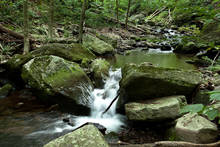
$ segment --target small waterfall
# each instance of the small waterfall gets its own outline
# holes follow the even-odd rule
[[[74,124],[76,124],[76,127],[81,125],[87,122],[97,123],[107,128],[107,131],[112,131],[116,132],[121,129],[119,128],[124,125],[123,120],[122,122],[123,116],[119,114],[116,114],[116,105],[117,101],[115,101],[109,110],[103,115],[102,114],[110,104],[117,95],[117,93],[119,89],[119,82],[121,78],[121,69],[116,69],[114,72],[111,68],[109,71],[109,76],[104,82],[104,88],[102,89],[97,89],[91,90],[91,88],[89,87],[83,86],[82,89],[87,92],[85,93],[90,93],[88,97],[85,98],[88,106],[91,108],[91,112],[90,116],[86,116],[78,117],[74,118]]]
[[[41,130],[31,133],[26,136],[28,138],[35,138],[44,135],[59,133],[71,131],[88,122],[95,123],[97,123],[103,126],[107,129],[107,132],[116,132],[120,131],[121,126],[125,126],[124,122],[122,121],[126,118],[120,114],[116,114],[116,106],[117,100],[116,100],[108,111],[103,115],[102,114],[111,103],[113,99],[117,96],[117,93],[119,89],[119,82],[121,78],[121,69],[117,69],[113,71],[111,68],[109,72],[109,77],[105,80],[105,84],[103,89],[95,89],[93,90],[90,86],[83,84],[78,87],[83,91],[83,96],[80,98],[82,99],[81,104],[86,105],[91,108],[91,111],[90,116],[78,116],[68,115],[69,119],[70,118],[74,125],[73,127],[67,124],[60,120],[51,123],[51,124],[44,126]]]

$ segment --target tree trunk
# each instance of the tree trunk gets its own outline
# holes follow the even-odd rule
[[[54,0],[50,0],[50,14],[49,27],[49,39],[52,39],[53,37],[53,33],[54,19]]]
[[[80,26],[79,31],[79,35],[78,42],[81,43],[82,43],[83,33],[83,28],[85,17],[86,8],[87,4],[87,0],[83,0],[82,8],[80,20],[80,24],[79,28]]]
[[[119,21],[119,10],[118,12],[119,6],[119,0],[116,0],[116,16],[118,23]]]
[[[125,26],[127,30],[128,28],[128,24],[127,26],[128,22],[129,12],[130,10],[131,0],[128,0],[128,5],[126,17]]]
[[[28,11],[28,0],[24,0],[23,10],[24,16],[24,49],[23,54],[25,54],[29,52],[30,45],[29,36],[29,26],[28,22],[29,24]]]

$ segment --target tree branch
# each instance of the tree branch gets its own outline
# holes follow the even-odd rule
[[[111,108],[112,104],[116,101],[120,94],[119,92],[115,98],[114,98],[110,104],[102,114],[102,116]]]

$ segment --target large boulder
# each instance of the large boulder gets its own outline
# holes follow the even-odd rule
[[[200,116],[196,113],[189,113],[185,115],[178,119],[175,128],[176,134],[176,138],[180,139],[179,140],[196,143],[210,143],[215,142],[218,136],[218,130],[216,125],[205,118],[201,116]]]
[[[16,71],[20,69],[21,69],[22,66],[30,60],[36,57],[46,55],[52,55],[61,57],[67,60],[76,62],[80,62],[84,59],[86,59],[91,60],[95,58],[95,56],[92,52],[87,49],[83,47],[79,44],[68,44],[50,43],[52,44],[47,44],[25,55],[19,55],[19,54],[12,57],[7,63],[7,67],[12,71]]]
[[[64,101],[69,102],[69,101],[80,105],[85,105],[87,104],[83,104],[83,93],[82,88],[79,87],[84,85],[88,86],[92,85],[90,80],[85,73],[80,67],[77,63],[71,62],[64,59],[56,56],[51,55],[49,56],[45,56],[37,57],[31,60],[23,66],[22,73],[22,77],[23,79],[28,85],[37,90],[44,96],[39,97],[41,98],[45,98],[45,101],[47,97],[51,98],[52,97],[53,98],[48,101],[55,99],[56,102],[60,102]],[[58,96],[58,100],[57,100],[53,97]]]
[[[109,147],[108,143],[105,141],[104,137],[95,126],[91,125],[87,125],[83,127],[78,129],[77,130],[60,137],[54,140],[43,146],[46,147]]]
[[[106,32],[104,31],[100,33],[96,33],[96,37],[97,37],[102,40],[106,42],[107,43],[111,44],[114,48],[116,48],[118,44],[118,41],[121,40],[121,36],[116,34],[112,32]]]
[[[110,65],[106,60],[102,59],[95,59],[91,64],[91,70],[92,70],[95,83],[96,86],[99,87],[100,87],[104,84],[103,79],[108,76],[108,72],[110,67]]]
[[[171,97],[166,97],[148,100],[143,101],[139,102],[133,102],[126,104],[125,103],[125,108],[126,116],[127,116],[129,120],[136,121],[159,121],[169,119],[174,119],[180,116],[180,109],[182,105],[185,105],[186,101],[185,96],[169,96]]]
[[[206,49],[209,46],[204,43],[202,43],[196,40],[190,40],[191,38],[187,36],[187,37],[182,39],[182,41],[178,44],[174,50],[175,53],[191,54],[195,54],[201,51],[202,50]]]
[[[113,54],[114,52],[114,48],[109,44],[103,41],[98,38],[88,34],[85,34],[83,37],[83,46],[87,48],[95,53],[99,55],[106,54]]]
[[[140,100],[144,100],[153,98],[169,96],[176,95],[181,95],[190,96],[198,85],[202,80],[200,72],[188,70],[183,70],[167,68],[157,67],[149,65],[149,64],[144,63],[140,65],[139,66],[135,64],[126,64],[125,66],[122,70],[122,79],[120,82],[120,92],[119,105],[123,104],[127,102],[134,102]]]

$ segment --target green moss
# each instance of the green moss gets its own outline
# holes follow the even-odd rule
[[[7,84],[1,87],[0,88],[0,98],[6,97],[12,89],[12,85],[11,84]]]
[[[215,42],[216,44],[220,44],[220,25],[219,21],[217,21],[209,23],[204,26],[202,31],[201,34],[201,38],[208,41]]]
[[[108,72],[110,67],[110,64],[104,59],[97,59],[93,61],[91,65],[91,69],[93,73],[94,77],[93,76],[95,83],[95,84],[97,87],[101,87],[104,83],[103,82],[103,78],[107,77],[108,76]]]
[[[88,34],[87,34],[83,36],[83,46],[97,54],[101,55],[102,54],[114,53],[114,48],[109,44],[99,39],[98,38]]]
[[[67,61],[59,57],[55,56],[40,56],[42,57],[37,57],[31,60],[23,66],[22,73],[22,77],[25,82],[33,88],[39,90],[39,94],[50,96],[55,96],[58,94],[62,95],[70,99],[75,100],[75,102],[79,104],[82,92],[78,86],[82,83],[86,84],[91,85],[91,81],[77,63]]]
[[[75,62],[80,62],[84,59],[86,59],[90,61],[93,59],[95,59],[95,55],[90,51],[83,47],[79,44],[61,44],[56,43],[52,44],[48,44],[41,47],[25,55],[20,55],[18,54],[14,56],[8,61],[6,65],[8,69],[9,69],[12,71],[20,71],[23,65],[32,59],[36,57],[47,55],[53,55],[64,58],[64,59]]]
[[[184,70],[173,69],[167,68],[156,67],[143,64],[139,66],[138,66],[134,64],[127,64],[122,70],[122,80],[120,81],[121,91],[121,95],[120,100],[121,98],[127,101],[132,101],[143,100],[147,99],[167,96],[174,95],[182,95],[189,96],[200,82],[202,82],[202,77],[200,73],[196,71]]]

